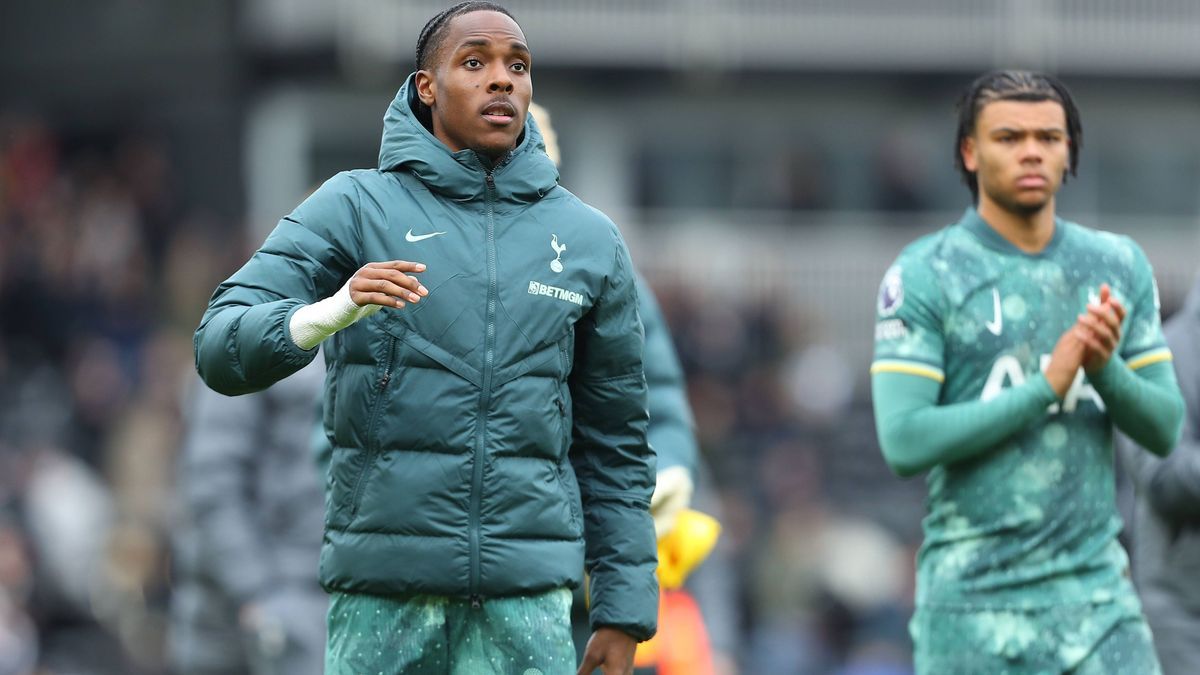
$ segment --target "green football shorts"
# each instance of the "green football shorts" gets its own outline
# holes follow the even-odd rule
[[[1108,674],[1161,675],[1149,628],[1140,613],[1140,605],[1135,597],[1119,597],[1109,602],[1091,603],[1034,610],[952,610],[919,608],[909,625],[914,644],[915,671],[919,675],[954,674],[1023,675],[1046,674],[1097,675]]]
[[[575,675],[576,659],[570,627],[571,591],[564,588],[539,594],[485,599],[476,607],[466,598],[424,595],[399,598],[333,592],[328,615],[328,638],[325,663],[325,675]]]

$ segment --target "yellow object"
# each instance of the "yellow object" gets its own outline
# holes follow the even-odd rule
[[[690,509],[680,511],[672,529],[658,539],[658,576],[661,588],[670,590],[681,587],[689,574],[708,557],[716,543],[721,527],[716,519],[703,513]]]

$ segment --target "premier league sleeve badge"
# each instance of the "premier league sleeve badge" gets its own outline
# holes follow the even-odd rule
[[[904,292],[901,266],[892,266],[885,274],[880,286],[877,303],[878,316],[885,317],[895,314],[902,305],[904,298]]]

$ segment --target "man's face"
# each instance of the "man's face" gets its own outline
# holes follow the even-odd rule
[[[433,134],[453,151],[471,149],[491,157],[499,157],[514,147],[523,129],[527,110],[532,97],[532,85],[530,72],[531,56],[520,27],[509,16],[493,11],[478,11],[456,16],[449,23],[432,71],[419,70],[416,81],[418,97],[432,109]]]
[[[1040,101],[1034,102],[1001,100],[986,104],[977,117],[974,132],[964,140],[961,149],[965,167],[976,174],[981,202],[987,198],[1008,212],[1026,216],[1039,212],[1052,201],[1062,182],[1069,159],[1069,138],[1064,107],[1056,101]]]

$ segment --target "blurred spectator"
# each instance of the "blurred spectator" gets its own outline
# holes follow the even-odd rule
[[[923,153],[916,149],[902,132],[897,132],[882,141],[875,152],[873,184],[877,186],[874,206],[880,210],[893,212],[922,211],[930,207],[930,201],[926,196],[928,189]]]
[[[835,424],[843,419],[852,402],[854,375],[842,353],[832,345],[810,345],[794,353],[785,366],[787,397],[783,400],[788,400],[806,421],[822,426]]]
[[[324,521],[322,489],[311,440],[324,373],[323,361],[319,358],[300,371],[264,391],[235,399],[214,392],[194,379],[178,479],[179,493],[185,504],[184,516],[174,530],[177,575],[171,610],[170,660],[181,675],[320,674],[324,663],[326,595],[317,582],[317,567]]]
[[[830,183],[831,168],[825,151],[814,142],[794,146],[784,159],[784,170],[779,173],[782,184],[780,192],[784,195],[783,203],[785,207],[794,210],[811,210],[828,208],[832,202]]]
[[[189,368],[188,337],[202,305],[194,288],[209,289],[227,271],[229,256],[213,244],[222,227],[208,222],[206,234],[181,236],[183,222],[173,190],[170,148],[149,135],[102,131],[67,141],[40,117],[0,112],[0,381],[0,508],[8,507],[0,536],[0,673],[36,671],[44,673],[153,673],[162,670],[163,615],[168,589],[166,535],[170,471],[177,442],[180,378]],[[164,307],[190,318],[164,323]],[[189,249],[186,255],[162,256],[181,247]]]
[[[784,303],[706,304],[699,292],[671,285],[655,286],[686,371],[702,449],[714,469],[723,522],[722,555],[734,569],[731,579],[740,602],[729,614],[738,623],[739,645],[732,650],[745,673],[911,673],[911,655],[905,622],[913,593],[906,576],[913,544],[874,524],[903,503],[917,509],[921,497],[913,491],[897,492],[869,434],[857,433],[860,423],[870,430],[869,409],[854,399],[847,367],[836,347],[809,341],[823,332],[808,320],[798,322],[775,309]],[[863,493],[883,496],[873,510],[861,501]],[[722,632],[714,623],[714,645]]]
[[[1124,435],[1119,435],[1116,444],[1119,456],[1135,487],[1136,495],[1132,518],[1127,522],[1131,528],[1133,574],[1147,619],[1154,634],[1155,647],[1165,675],[1178,675],[1200,672],[1200,644],[1196,639],[1200,631],[1200,588],[1196,583],[1195,571],[1200,563],[1200,283],[1199,279],[1180,310],[1164,326],[1164,333],[1174,356],[1174,367],[1185,404],[1185,415],[1181,437],[1171,454],[1164,458],[1153,455]]]
[[[33,671],[37,655],[37,639],[33,623],[24,608],[33,587],[33,568],[28,544],[20,527],[6,514],[0,514],[0,675],[23,675]]]

